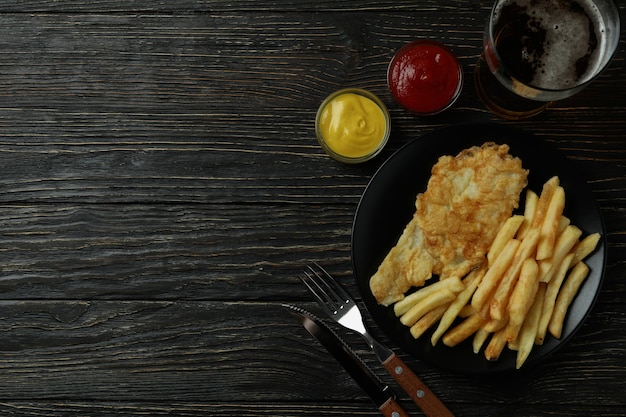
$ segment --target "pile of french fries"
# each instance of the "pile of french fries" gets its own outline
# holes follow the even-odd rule
[[[419,289],[394,304],[394,311],[404,325],[409,327],[413,337],[418,338],[437,323],[430,340],[433,346],[441,339],[446,346],[453,347],[472,336],[473,351],[478,354],[485,344],[484,355],[487,360],[496,361],[505,347],[517,351],[516,368],[521,368],[534,346],[543,344],[548,332],[555,338],[560,338],[565,317],[570,304],[589,273],[589,267],[582,261],[594,251],[600,239],[600,233],[593,233],[581,239],[582,231],[563,215],[566,195],[557,175],[544,183],[540,195],[527,189],[523,214],[515,214],[507,220],[497,234],[482,265],[463,277],[450,277]]]

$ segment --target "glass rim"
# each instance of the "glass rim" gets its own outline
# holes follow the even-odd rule
[[[514,4],[517,0],[496,0],[491,8],[485,31],[483,46],[483,52],[486,56],[487,52],[494,55],[499,65],[497,71],[492,70],[494,73],[503,71],[510,80],[518,87],[533,95],[539,95],[560,94],[571,91],[572,95],[582,90],[600,76],[608,67],[617,53],[619,47],[621,32],[621,20],[619,8],[614,0],[593,0],[594,4],[601,3],[609,7],[608,11],[616,24],[605,26],[612,31],[609,37],[611,43],[610,51],[604,54],[601,62],[594,74],[588,77],[582,82],[568,88],[556,89],[545,88],[526,83],[521,81],[503,64],[500,56],[497,51],[493,46],[495,42],[493,30],[496,22],[494,18],[498,5],[509,1]],[[491,50],[487,51],[487,44],[492,45]],[[548,97],[545,101],[551,101],[555,99]],[[603,18],[607,13],[602,13]]]

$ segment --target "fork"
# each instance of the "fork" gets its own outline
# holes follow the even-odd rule
[[[376,340],[369,332],[364,323],[361,311],[355,301],[329,273],[317,263],[307,266],[301,279],[328,315],[341,325],[360,334],[366,341],[385,369],[428,417],[455,417],[448,409],[407,365],[389,348]]]

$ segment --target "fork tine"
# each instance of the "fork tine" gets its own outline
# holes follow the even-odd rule
[[[328,301],[332,304],[333,308],[337,310],[341,309],[344,303],[344,301],[336,292],[331,285],[332,281],[326,279],[317,271],[312,267],[308,265],[308,269],[312,272],[315,277],[314,281],[317,286],[325,295]]]
[[[343,316],[349,309],[345,309],[345,307],[356,305],[349,295],[329,273],[317,263],[314,263],[313,266],[308,265],[304,272],[305,276],[309,279],[303,279],[303,282],[329,315],[338,319],[339,316]]]
[[[300,277],[301,280],[308,289],[311,294],[315,297],[323,309],[331,316],[337,313],[337,309],[334,302],[329,298],[327,293],[323,290],[310,273],[304,270],[305,277]],[[332,310],[328,305],[333,305]]]
[[[342,303],[348,303],[353,300],[351,296],[344,289],[335,279],[335,278],[328,273],[324,268],[317,263],[313,263],[320,272],[326,277],[323,279],[317,271],[316,274],[333,292],[338,299],[341,299]],[[334,288],[330,288],[331,282]],[[314,269],[309,266],[312,271]]]

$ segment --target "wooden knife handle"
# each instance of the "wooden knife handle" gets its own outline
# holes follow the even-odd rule
[[[383,362],[383,365],[388,372],[424,413],[427,417],[455,417],[448,409],[430,390],[408,366],[394,353]]]
[[[385,417],[410,417],[403,408],[392,398],[391,398],[383,404],[379,409]]]

